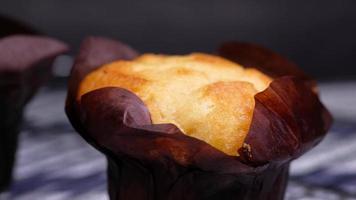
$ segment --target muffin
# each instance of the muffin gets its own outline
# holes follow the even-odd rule
[[[202,53],[194,53],[186,55],[139,54],[123,43],[103,38],[92,37],[85,40],[74,65],[70,81],[66,106],[66,112],[71,122],[78,132],[91,144],[106,155],[108,159],[108,182],[110,199],[276,199],[282,199],[288,179],[288,171],[290,162],[320,142],[330,126],[331,116],[319,100],[315,88],[315,82],[294,66],[285,64],[282,57],[270,57],[277,54],[260,47],[251,48],[244,54],[239,54],[242,43],[226,43],[219,50],[220,56]],[[269,54],[261,60],[251,55],[262,50]],[[257,67],[246,65],[248,59],[256,59],[250,62]],[[261,70],[266,66],[267,71]]]
[[[50,77],[51,63],[56,56],[67,51],[67,46],[63,43],[51,38],[40,36],[18,35],[14,35],[0,39],[0,128],[0,192],[5,190],[9,187],[11,180],[17,145],[17,139],[19,134],[23,111],[25,106],[41,85]]]

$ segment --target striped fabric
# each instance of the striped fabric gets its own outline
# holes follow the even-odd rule
[[[90,146],[74,132],[63,111],[65,95],[65,89],[52,89],[46,88],[41,91],[27,108],[24,126],[20,139],[20,145],[15,173],[15,180],[11,190],[7,194],[3,194],[0,199],[29,200],[108,200],[106,193],[106,162],[104,156]],[[321,84],[321,93],[323,101],[331,111],[335,118],[334,126],[324,141],[317,147],[299,159],[293,162],[291,170],[291,178],[287,190],[286,199],[290,200],[297,199],[318,199],[323,200],[356,199],[356,82],[338,82]]]

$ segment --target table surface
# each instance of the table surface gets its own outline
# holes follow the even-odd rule
[[[25,120],[20,138],[20,143],[14,183],[6,199],[23,200],[92,200],[107,200],[106,187],[106,161],[104,156],[90,146],[73,130],[64,113],[65,90],[62,88],[52,89],[44,87],[28,106],[25,115]],[[291,168],[291,176],[287,190],[286,199],[290,200],[297,199],[320,199],[324,200],[351,199],[356,199],[356,81],[320,83],[321,99],[332,113],[335,119],[332,129],[322,143],[302,157],[294,161]]]

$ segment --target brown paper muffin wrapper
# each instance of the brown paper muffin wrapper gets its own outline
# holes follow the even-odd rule
[[[288,177],[289,162],[314,146],[323,138],[331,123],[331,116],[320,102],[316,93],[312,89],[308,82],[309,78],[300,78],[300,74],[285,74],[290,76],[276,77],[269,87],[255,96],[256,103],[250,130],[243,146],[239,151],[240,157],[227,155],[201,140],[185,135],[173,124],[152,124],[149,111],[139,97],[124,88],[110,87],[99,89],[83,95],[80,101],[76,100],[78,86],[83,77],[92,70],[114,60],[133,58],[138,54],[127,46],[117,41],[103,38],[91,37],[84,41],[78,57],[75,63],[70,81],[66,106],[66,112],[73,126],[88,142],[108,157],[108,182],[110,199],[114,200],[135,199],[169,199],[173,200],[214,199],[283,199]],[[231,52],[229,59],[237,61]],[[248,51],[254,52],[253,48]],[[285,67],[280,64],[279,68]],[[220,50],[224,50],[224,45]]]
[[[40,86],[50,77],[51,63],[56,56],[66,51],[68,47],[63,43],[53,39],[45,37],[20,35],[6,37],[0,40],[0,127],[0,192],[8,188],[11,181],[13,165],[14,165],[18,134],[19,134],[23,110],[26,104],[31,98]]]

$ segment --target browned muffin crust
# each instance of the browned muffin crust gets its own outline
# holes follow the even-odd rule
[[[250,127],[254,106],[254,95],[268,87],[272,79],[257,70],[252,68],[244,69],[242,66],[217,56],[199,53],[195,53],[184,56],[176,56],[145,54],[131,61],[119,61],[110,63],[103,66],[86,76],[79,87],[78,99],[84,94],[99,88],[114,86],[124,88],[138,95],[149,109],[153,123],[157,124],[164,123],[173,123],[186,134],[204,141],[218,149],[230,155],[238,155],[237,151],[242,145]]]

